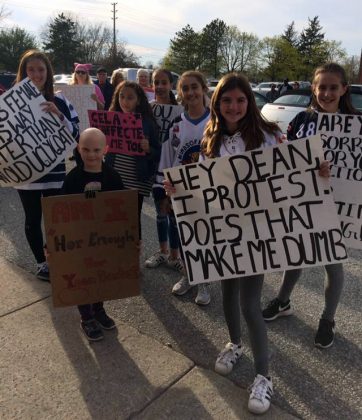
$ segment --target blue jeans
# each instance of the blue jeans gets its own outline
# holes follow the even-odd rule
[[[176,220],[173,214],[162,214],[160,207],[160,200],[154,200],[157,215],[156,219],[157,223],[157,228],[158,238],[160,243],[169,241],[170,249],[179,249],[179,239],[177,227]]]

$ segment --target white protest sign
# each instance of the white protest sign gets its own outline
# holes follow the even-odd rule
[[[74,107],[78,115],[79,119],[79,126],[80,132],[90,127],[88,116],[88,110],[96,110],[97,108],[96,102],[91,97],[92,94],[95,93],[95,89],[94,85],[62,85],[58,88],[70,102]]]
[[[162,143],[166,140],[170,123],[183,112],[183,107],[180,105],[168,105],[153,103],[152,105],[153,113],[159,128],[160,141]]]
[[[362,185],[361,181],[351,180],[348,179],[349,170],[346,168],[336,167],[332,167],[332,181],[333,195],[336,205],[338,215],[340,219],[342,232],[345,240],[346,246],[356,249],[362,249]],[[358,174],[359,179],[362,180],[362,170],[356,169],[353,172]]]
[[[332,164],[332,174],[331,183],[342,230],[346,245],[351,248],[362,249],[362,140],[362,115],[326,114],[320,113],[318,117],[317,130],[320,134],[323,141],[324,151],[326,159],[330,160]]]
[[[353,168],[362,169],[362,115],[333,114],[323,113],[318,113],[317,134],[320,134],[322,140],[326,160],[329,160],[333,165],[353,169]]]
[[[67,154],[76,147],[76,142],[65,126],[55,114],[43,112],[40,104],[46,101],[30,79],[25,79],[0,96],[0,186],[18,186],[32,182],[40,178],[51,170],[64,159]]]
[[[173,207],[176,216],[186,267],[191,285],[199,283],[296,268],[328,264],[346,260],[347,256],[335,205],[331,193],[328,179],[319,176],[317,167],[323,159],[322,144],[319,135],[268,148],[260,149],[229,157],[211,159],[198,163],[164,170],[165,176],[176,186],[176,194],[172,197]]]

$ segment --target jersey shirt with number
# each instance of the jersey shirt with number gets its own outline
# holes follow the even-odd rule
[[[161,156],[155,183],[153,187],[153,193],[155,198],[163,198],[165,194],[163,187],[163,183],[164,177],[163,170],[171,167],[175,167],[199,161],[200,146],[206,124],[211,116],[208,108],[205,112],[199,119],[193,120],[185,113],[174,119],[170,126],[168,138],[162,145]]]
[[[314,135],[316,131],[318,116],[318,112],[313,110],[314,111],[304,111],[299,113],[289,124],[287,131],[287,140],[295,140],[301,138],[308,137]]]

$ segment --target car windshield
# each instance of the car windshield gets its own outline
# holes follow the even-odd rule
[[[273,104],[280,105],[292,106],[305,107],[303,108],[308,107],[311,99],[310,96],[306,95],[298,94],[294,94],[296,95],[285,95],[278,98],[273,102]]]

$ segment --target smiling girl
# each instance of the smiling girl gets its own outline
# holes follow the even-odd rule
[[[168,138],[162,145],[161,157],[156,179],[156,183],[153,189],[153,193],[155,200],[159,200],[163,213],[168,213],[169,199],[166,197],[163,185],[164,176],[162,171],[167,168],[183,165],[197,161],[199,156],[201,141],[206,124],[209,119],[210,113],[205,104],[205,98],[208,88],[204,77],[199,71],[188,71],[182,74],[178,82],[178,94],[185,109],[185,111],[171,123]],[[192,287],[189,283],[187,275],[183,275],[179,281],[172,287],[172,294],[179,296],[186,294]],[[198,292],[194,302],[200,305],[208,305],[211,299],[208,286],[201,283],[198,287]],[[169,215],[170,223],[174,223],[174,230],[177,235],[177,245],[179,241],[175,218],[172,210]],[[176,243],[172,246],[176,247]]]
[[[317,68],[314,73],[312,88],[313,95],[311,105],[309,109],[298,114],[289,125],[287,135],[289,140],[294,140],[316,134],[318,116],[318,112],[349,114],[360,114],[352,105],[345,71],[340,65],[333,63],[328,63]],[[324,266],[328,276],[325,287],[325,303],[314,342],[315,346],[321,348],[328,348],[333,344],[335,323],[334,318],[342,291],[344,280],[343,264],[339,263]],[[295,269],[286,271],[277,297],[271,301],[263,311],[265,321],[273,321],[279,317],[291,315],[292,311],[290,303],[290,297],[294,287],[301,275],[303,269]]]
[[[39,279],[49,281],[49,272],[43,248],[43,237],[41,225],[42,216],[41,197],[44,196],[56,195],[62,186],[65,176],[65,162],[64,160],[43,177],[32,183],[17,188],[19,195],[25,214],[25,232],[27,240],[37,262],[37,269],[36,274]],[[42,104],[43,111],[55,114],[69,130],[73,137],[77,139],[79,134],[78,129],[79,118],[73,107],[65,97],[60,93],[54,93],[53,84],[53,71],[50,62],[45,54],[36,50],[29,50],[23,54],[19,66],[16,79],[17,83],[28,76],[37,88],[44,96],[45,100]]]

